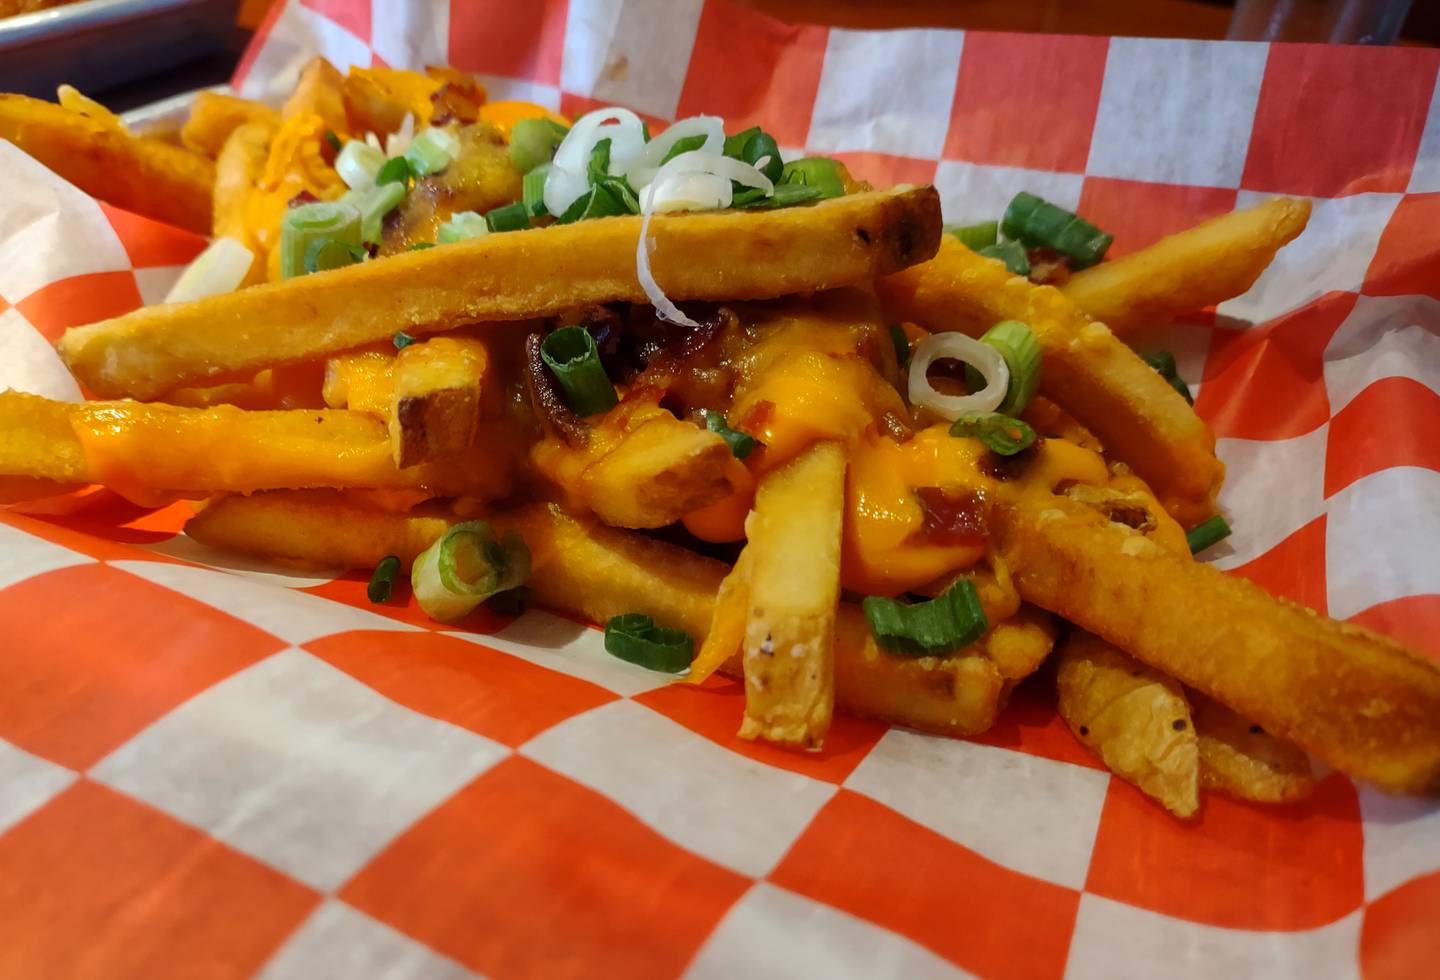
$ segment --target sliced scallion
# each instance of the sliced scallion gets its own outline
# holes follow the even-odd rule
[[[409,181],[413,175],[408,161],[402,156],[398,156],[389,159],[381,166],[376,175],[375,180],[377,184],[384,184],[396,182],[408,187]]]
[[[376,183],[376,177],[386,161],[382,152],[361,140],[350,140],[338,153],[334,166],[337,173],[349,188],[354,189],[370,187]]]
[[[309,245],[304,256],[303,267],[306,274],[322,271],[328,271],[364,261],[368,254],[364,247],[335,239],[315,239]]]
[[[448,244],[488,235],[491,229],[485,217],[474,211],[466,211],[453,214],[449,220],[437,228],[437,241],[442,244]]]
[[[870,596],[863,600],[862,607],[878,646],[888,652],[912,656],[942,656],[962,649],[982,638],[989,625],[974,584],[967,578],[961,578],[941,595],[929,601],[907,604],[885,597]]]
[[[985,257],[1000,259],[1013,275],[1026,276],[1030,271],[1030,265],[1025,247],[1018,241],[1007,241],[1002,243],[986,246],[977,250],[977,254]]]
[[[486,214],[485,219],[491,231],[496,232],[504,232],[527,229],[530,225],[530,219],[529,214],[523,202],[514,202],[493,209]]]
[[[1186,536],[1188,546],[1193,554],[1198,554],[1227,537],[1231,534],[1231,527],[1222,515],[1216,514],[1189,530]]]
[[[776,140],[768,133],[756,126],[726,138],[722,151],[724,155],[755,166],[768,178],[773,182],[781,182],[785,167]],[[758,165],[763,159],[765,162],[763,167]]]
[[[1073,213],[1026,192],[1021,192],[1012,199],[1001,221],[1001,229],[1008,238],[1020,240],[1031,246],[1047,246],[1068,257],[1074,269],[1082,269],[1101,261],[1114,238]]]
[[[594,338],[584,327],[567,325],[553,332],[541,343],[541,357],[565,392],[567,405],[580,416],[586,417],[606,411],[618,403],[614,387],[604,370]]]
[[[714,411],[710,411],[705,414],[706,427],[724,440],[731,450],[733,456],[739,460],[744,460],[756,447],[758,443],[752,436],[729,427],[723,414]]]
[[[1142,355],[1142,359],[1168,382],[1188,403],[1193,405],[1193,397],[1188,386],[1179,376],[1175,356],[1167,350],[1159,350],[1151,353]]]
[[[666,152],[660,161],[660,166],[682,153],[701,149],[705,144],[708,138],[703,133],[690,136],[683,137],[675,142]]]
[[[517,121],[510,131],[509,156],[516,169],[523,173],[528,173],[536,167],[552,160],[556,150],[568,132],[567,128],[543,116]]]
[[[539,166],[526,173],[522,181],[522,204],[530,215],[536,217],[548,214],[544,204],[544,194],[545,182],[551,168],[551,164],[547,163]]]
[[[379,604],[388,601],[391,596],[396,578],[400,570],[401,564],[400,559],[394,555],[388,555],[378,563],[367,586],[367,596],[370,602]]]
[[[342,151],[342,142],[339,136],[332,130],[327,130],[324,137],[331,149],[338,153]]]
[[[670,673],[678,673],[687,669],[693,660],[693,641],[689,634],[679,629],[657,626],[649,616],[638,613],[630,613],[611,618],[606,624],[604,643],[606,651],[617,658],[652,670]]]
[[[372,184],[349,191],[340,200],[355,207],[361,215],[361,240],[368,243],[377,243],[381,240],[384,218],[405,199],[406,189],[404,183],[388,182],[380,185]]]
[[[332,266],[321,265],[318,251],[313,263],[309,262],[311,250],[316,243],[331,242],[340,247],[333,257],[337,259],[344,257],[343,265],[350,261],[347,246],[361,247],[361,215],[353,205],[339,202],[317,202],[292,208],[285,213],[281,222],[281,277],[289,278],[306,273],[308,263],[317,268]]]
[[[1033,429],[1022,420],[999,413],[972,412],[961,416],[955,420],[950,429],[951,436],[976,438],[991,451],[1002,456],[1013,456],[1033,445],[1037,437]]]
[[[952,224],[943,226],[943,232],[952,236],[974,252],[998,244],[998,223],[994,221],[966,225],[960,225]]]
[[[844,186],[841,178],[839,165],[835,160],[824,157],[809,157],[784,163],[778,184],[798,184],[819,189],[823,198],[844,196]]]
[[[402,350],[406,347],[416,342],[416,338],[403,331],[399,331],[393,336],[392,341],[393,345],[397,351]]]
[[[423,177],[445,170],[459,152],[458,140],[446,130],[431,128],[418,133],[410,142],[404,153],[404,157],[413,173],[418,177]]]
[[[1005,397],[998,408],[999,413],[1012,416],[1018,416],[1029,403],[1037,390],[1040,373],[1042,354],[1040,346],[1029,326],[1021,321],[1007,320],[994,325],[980,338],[981,342],[996,348],[1005,359],[1009,372],[1009,384]]]
[[[531,554],[522,539],[512,531],[499,540],[487,522],[472,521],[453,526],[415,560],[411,575],[412,588],[422,609],[438,622],[453,622],[467,615],[484,600],[497,593],[521,586],[529,575]]]

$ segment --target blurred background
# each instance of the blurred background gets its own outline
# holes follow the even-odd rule
[[[824,0],[729,0],[759,9],[783,20],[854,28],[937,27],[981,30],[1210,39],[1279,40],[1365,44],[1440,45],[1440,0]],[[56,79],[73,79],[86,93],[121,112],[177,94],[227,81],[247,43],[277,0],[0,0],[0,89],[53,98]]]

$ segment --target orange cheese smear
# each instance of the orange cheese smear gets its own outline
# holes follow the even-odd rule
[[[508,139],[510,131],[517,122],[533,118],[545,118],[566,127],[571,125],[569,120],[539,104],[522,101],[498,101],[488,102],[480,107],[479,121],[489,123],[494,126]]]

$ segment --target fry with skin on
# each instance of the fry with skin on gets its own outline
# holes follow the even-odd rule
[[[245,124],[260,123],[272,129],[278,126],[281,120],[280,113],[264,103],[214,91],[203,90],[196,94],[188,117],[180,131],[180,140],[185,147],[215,159],[234,131]]]
[[[259,286],[190,303],[144,308],[114,319],[69,330],[60,343],[63,358],[90,390],[103,397],[155,398],[176,387],[285,362],[307,360],[389,339],[399,330],[418,336],[482,321],[529,319],[610,301],[648,302],[636,276],[636,254],[641,218],[632,215],[494,235]],[[938,196],[932,187],[838,197],[809,207],[755,212],[713,212],[656,216],[651,224],[652,266],[662,286],[674,300],[760,299],[843,285],[891,272],[932,255],[940,237]]]
[[[1060,648],[1057,668],[1058,711],[1073,733],[1116,775],[1128,780],[1180,818],[1192,817],[1198,809],[1200,761],[1196,732],[1183,689],[1174,679],[1137,661],[1092,634],[1077,629]]]
[[[281,109],[281,118],[287,120],[300,115],[313,114],[320,116],[329,131],[339,134],[349,132],[344,97],[344,77],[327,59],[317,55],[308,62],[302,70],[295,88]]]
[[[86,193],[124,209],[201,234],[210,234],[212,217],[212,188],[216,174],[210,159],[179,146],[131,135],[117,126],[44,101],[14,94],[0,94],[0,140],[7,140]]]
[[[1061,290],[1085,313],[1120,334],[1146,324],[1165,324],[1178,314],[1201,309],[1241,294],[1250,288],[1275,257],[1276,252],[1303,232],[1312,209],[1309,199],[1276,198],[1250,209],[1225,214],[1173,235],[1129,255],[1093,266],[1073,274]]]
[[[833,654],[836,609],[840,588],[840,545],[844,506],[845,449],[839,443],[818,443],[784,466],[765,475],[758,485],[754,507],[746,523],[750,569],[750,588],[743,654],[746,703],[740,737],[819,749],[829,725],[834,705]]]
[[[388,435],[382,422],[358,413],[326,410],[246,411],[226,405],[202,410],[128,402],[67,403],[6,391],[0,397],[0,475],[35,477],[71,484],[101,483],[133,499],[147,499],[156,492],[198,496],[223,491],[246,493],[262,489],[324,487],[420,488],[443,494],[492,498],[509,493],[512,473],[502,434],[490,456],[398,470],[391,459]]]
[[[323,400],[328,407],[363,412],[388,421],[394,389],[394,370],[396,355],[392,344],[335,355],[326,360],[322,392]]]
[[[1282,803],[1303,799],[1312,793],[1317,781],[1309,757],[1297,747],[1277,738],[1212,698],[1192,690],[1189,695],[1201,762],[1201,785],[1242,799],[1265,803]]]
[[[933,330],[956,330],[977,337],[1001,320],[1017,319],[1030,325],[1043,352],[1040,388],[1098,438],[1115,457],[1130,465],[1155,491],[1168,511],[1188,527],[1214,514],[1214,500],[1224,476],[1224,465],[1215,457],[1213,433],[1172,387],[1102,324],[1090,321],[1066,296],[1052,287],[1032,285],[1026,278],[1011,275],[1000,261],[978,256],[952,237],[945,235],[935,259],[877,281],[877,290],[893,319],[911,320]]]
[[[1334,621],[1273,597],[1257,586],[1181,556],[1065,497],[1039,493],[1001,495],[991,528],[1022,597],[1087,629],[1147,664],[1208,695],[1335,768],[1396,792],[1432,792],[1440,788],[1440,667],[1400,645],[1361,627]]]
[[[481,419],[496,419],[501,413],[501,394],[489,350],[483,341],[474,338],[441,336],[406,346],[394,358],[391,401],[388,416],[388,428],[396,467],[408,467],[424,461],[457,456],[473,444]]]

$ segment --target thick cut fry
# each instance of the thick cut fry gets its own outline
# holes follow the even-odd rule
[[[1196,732],[1183,689],[1175,680],[1139,662],[1090,633],[1075,630],[1060,649],[1057,672],[1058,710],[1074,734],[1116,775],[1132,783],[1180,818],[1192,817],[1198,809],[1200,761]]]
[[[1108,520],[1083,504],[1047,494],[1005,496],[997,504],[992,530],[1023,597],[1100,636],[1144,662],[1209,695],[1336,768],[1395,791],[1422,792],[1440,790],[1440,667],[1398,644],[1362,628],[1334,621],[1274,598],[1252,583],[1171,553],[1136,532]]]
[[[16,94],[0,94],[0,139],[7,140],[85,192],[124,209],[199,233],[210,234],[212,218],[212,188],[215,178],[215,167],[208,158],[183,148],[147,138],[131,136],[120,128],[47,102]]]
[[[1189,695],[1198,742],[1201,766],[1201,785],[1242,799],[1267,803],[1289,802],[1310,796],[1317,781],[1309,757],[1297,747],[1277,738],[1212,698],[1193,691]]]
[[[261,489],[319,487],[424,488],[440,494],[495,498],[509,492],[512,458],[502,442],[486,457],[398,470],[392,463],[385,425],[367,416],[345,411],[313,410],[247,412],[227,405],[203,410],[127,402],[62,403],[13,392],[0,393],[0,475],[44,478],[64,483],[100,483],[132,498],[149,498],[156,490],[190,496],[225,491],[246,493]]]
[[[751,579],[743,658],[746,705],[740,736],[818,749],[828,729],[834,706],[833,655],[836,607],[839,598],[841,525],[843,520],[846,453],[839,443],[817,443],[788,464],[764,476],[757,489],[755,507],[746,523]]]
[[[1189,526],[1211,515],[1225,469],[1214,454],[1214,435],[1173,388],[1102,324],[1089,321],[1063,293],[1010,274],[1000,262],[977,255],[946,235],[934,260],[879,281],[876,287],[893,318],[912,320],[935,330],[958,330],[977,337],[1000,320],[1013,319],[1029,323],[1043,350],[1040,389],[1091,430],[1115,457],[1129,464],[1156,492],[1164,505],[1183,525]]]
[[[265,279],[265,252],[260,244],[251,220],[249,204],[252,193],[265,166],[275,128],[264,120],[241,124],[230,134],[219,154],[216,165],[213,195],[213,236],[230,237],[245,245],[255,257],[242,285],[251,285]]]
[[[276,110],[260,102],[214,91],[200,91],[195,97],[188,117],[180,131],[181,142],[186,148],[213,158],[217,157],[234,131],[248,123],[260,123],[272,129],[278,126],[281,120],[280,115]]]
[[[442,331],[489,319],[526,319],[613,300],[648,301],[636,277],[635,256],[641,218],[615,217],[485,237],[260,286],[190,303],[145,308],[125,316],[68,331],[60,343],[63,355],[77,376],[99,396],[152,398],[187,383],[284,362],[312,359],[391,338],[400,329],[413,335]],[[932,187],[839,197],[812,206],[759,212],[723,212],[657,216],[651,224],[652,266],[669,295],[676,300],[760,299],[852,283],[897,270],[933,254],[939,238],[939,201]]]
[[[281,118],[288,119],[307,114],[319,115],[329,131],[339,134],[348,133],[348,123],[344,98],[344,76],[326,59],[317,55],[308,62],[302,70],[294,90],[281,109]]]
[[[1229,213],[1165,238],[1147,248],[1074,274],[1061,290],[1085,313],[1120,334],[1142,325],[1167,323],[1178,314],[1201,309],[1238,295],[1249,289],[1274,258],[1277,251],[1304,231],[1312,208],[1309,199],[1275,198],[1251,209]]]
[[[528,582],[539,604],[596,623],[626,612],[643,612],[662,625],[686,630],[703,645],[726,566],[678,547],[588,520],[571,518],[552,505],[535,505],[486,517],[496,526],[521,532],[536,559]],[[1038,664],[1055,639],[1048,615],[1024,607],[1016,618],[999,623],[974,647],[949,658],[900,658],[879,651],[860,608],[842,602],[838,611],[835,656],[835,704],[843,713],[947,735],[975,735],[992,726],[1013,681],[989,659],[996,644],[1028,645],[1027,661]],[[320,490],[269,492],[215,500],[188,523],[186,532],[203,543],[228,551],[329,567],[373,568],[385,555],[396,554],[405,566],[457,519],[427,505],[408,515],[365,504],[347,495]],[[725,672],[738,675],[739,656],[725,665]]]
[[[394,389],[395,351],[380,348],[336,355],[326,360],[322,394],[327,407],[363,412],[388,421]]]
[[[501,393],[494,371],[493,361],[484,342],[473,338],[440,336],[404,347],[394,359],[392,400],[387,421],[395,463],[399,468],[456,456],[472,446],[481,420],[498,418],[502,408]]]

